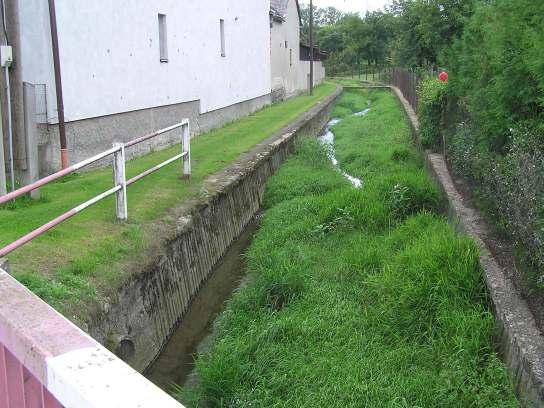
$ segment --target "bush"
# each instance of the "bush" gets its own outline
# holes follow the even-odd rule
[[[492,216],[500,227],[505,230],[533,267],[541,271],[537,277],[537,285],[544,288],[544,157],[542,133],[539,129],[525,125],[519,125],[511,129],[507,145],[509,146],[503,154],[494,154],[478,143],[471,126],[466,123],[461,123],[452,139],[449,148],[449,159],[455,172],[463,176],[473,183],[482,208],[485,212]]]
[[[448,62],[450,69],[450,92],[465,101],[472,120],[474,134],[478,143],[490,151],[502,154],[509,150],[510,130],[518,124],[527,122],[540,123],[544,120],[544,101],[542,97],[544,90],[544,59],[542,55],[542,48],[544,44],[544,2],[531,0],[497,0],[488,2],[480,1],[475,13],[467,25],[462,38],[454,47]]]
[[[532,265],[544,272],[544,157],[542,147],[542,143],[532,129],[521,126],[513,129],[511,139],[511,146],[507,154],[496,162],[491,173],[492,181],[488,184],[497,198],[497,209],[507,229],[511,234],[517,246],[521,247],[531,260]],[[544,275],[538,278],[539,286],[544,286]]]
[[[419,99],[418,115],[420,127],[421,142],[425,148],[438,149],[441,145],[442,133],[441,129],[443,124],[442,117],[446,107],[447,95],[447,83],[438,80],[434,78],[429,78],[422,81],[418,91]]]
[[[528,276],[530,281],[536,271],[538,287],[544,288],[544,138],[543,124],[544,120],[544,58],[541,53],[544,42],[544,2],[531,0],[498,0],[490,2],[479,2],[465,29],[462,37],[451,50],[448,64],[450,68],[449,102],[464,117],[451,119],[454,125],[464,120],[448,138],[450,161],[455,172],[467,178],[474,185],[480,206],[513,240],[523,258],[530,259]]]

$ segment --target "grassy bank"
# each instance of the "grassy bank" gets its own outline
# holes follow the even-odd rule
[[[211,174],[221,170],[234,161],[242,154],[289,123],[335,89],[334,85],[326,84],[316,89],[313,97],[302,96],[274,105],[219,129],[200,136],[192,141],[193,176],[190,182],[179,180],[179,163],[172,164],[132,186],[128,190],[129,221],[121,224],[115,220],[114,203],[113,198],[105,200],[58,227],[9,256],[16,277],[44,299],[76,320],[84,318],[89,302],[115,294],[118,286],[127,275],[125,263],[128,259],[135,260],[152,239],[151,227],[171,209],[182,201],[199,194],[203,180]],[[4,246],[78,204],[101,192],[111,188],[111,168],[105,169],[67,177],[42,189],[42,199],[36,202],[24,201],[0,209],[0,246]],[[127,164],[128,177],[134,175],[172,156],[180,149],[176,146],[132,161]]]
[[[489,309],[478,263],[478,253],[472,241],[456,234],[441,215],[442,197],[423,169],[423,164],[410,143],[410,132],[393,95],[384,91],[353,91],[344,94],[333,115],[345,119],[335,127],[337,156],[342,170],[365,181],[363,188],[357,191],[330,166],[321,147],[310,137],[301,144],[297,152],[269,182],[266,195],[266,213],[261,227],[247,255],[251,280],[229,302],[217,325],[217,334],[210,352],[196,361],[201,383],[197,390],[182,390],[178,396],[190,406],[232,407],[512,407],[517,406],[506,370],[492,348],[493,317]],[[363,118],[350,115],[366,107],[370,100],[371,112]]]

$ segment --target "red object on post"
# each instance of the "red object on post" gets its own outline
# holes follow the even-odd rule
[[[441,71],[438,77],[439,80],[443,82],[448,82],[448,80],[449,76],[447,72],[443,71]]]

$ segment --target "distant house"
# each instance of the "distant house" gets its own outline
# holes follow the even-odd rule
[[[301,15],[298,0],[271,0],[270,5],[271,47],[271,71],[272,93],[274,99],[281,99],[292,96],[309,89],[310,65],[310,46],[305,42],[301,42]],[[314,85],[322,82],[325,76],[325,70],[322,62],[327,56],[314,47]]]
[[[68,150],[71,164],[109,148],[114,141],[122,142],[189,118],[193,133],[199,133],[253,112],[271,102],[271,66],[269,5],[267,1],[244,0],[135,0],[128,2],[105,0],[55,0],[61,74]],[[60,153],[56,92],[48,0],[5,0],[7,11],[5,22],[10,43],[13,47],[14,63],[10,69],[15,164],[19,180],[24,181],[28,158],[27,146],[28,134],[37,133],[40,171],[43,175],[59,170]],[[180,135],[166,135],[155,147],[166,146]],[[7,120],[4,119],[4,133],[7,134]],[[6,100],[2,114],[6,118]],[[8,157],[7,139],[4,151]]]

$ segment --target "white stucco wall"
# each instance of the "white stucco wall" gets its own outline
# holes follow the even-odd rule
[[[48,121],[57,121],[56,106],[56,99],[50,27],[48,4],[47,0],[26,0],[18,2],[19,8],[19,26],[21,50],[21,61],[15,62],[20,65],[22,81],[29,82],[35,84],[45,84],[48,91],[46,99],[47,107]]]
[[[56,0],[66,120],[71,121],[201,99],[201,113],[208,112],[271,93],[269,5],[267,1],[243,0],[117,0]],[[48,16],[47,0],[25,0],[20,2],[23,78],[26,82],[47,84],[49,118],[55,118],[55,98]],[[158,13],[167,14],[168,46],[169,63],[161,63],[159,59]],[[221,56],[219,20],[225,19],[226,43],[226,57]]]
[[[303,91],[308,89],[310,68],[310,61],[299,61],[298,64],[296,76],[296,89],[298,92]],[[314,61],[314,86],[322,83],[325,78],[325,69],[321,61]]]
[[[300,51],[299,47],[300,41],[300,24],[298,12],[295,0],[290,0],[289,2],[286,19],[283,23],[277,22],[272,22],[271,34],[272,78],[272,91],[282,88],[288,97],[300,91],[299,74]],[[290,49],[292,53],[292,66],[290,59]],[[287,49],[285,46],[285,41],[287,41]]]
[[[284,23],[272,22],[271,33],[271,42],[272,70],[271,74],[273,91],[283,89],[286,97],[292,96],[308,89],[310,68],[310,61],[300,61],[300,23],[297,6],[295,0],[290,0],[286,17]],[[321,61],[314,61],[314,85],[321,83],[325,76],[325,70]],[[290,50],[292,50],[292,65],[290,59]],[[288,41],[288,48],[285,47],[285,41]]]

